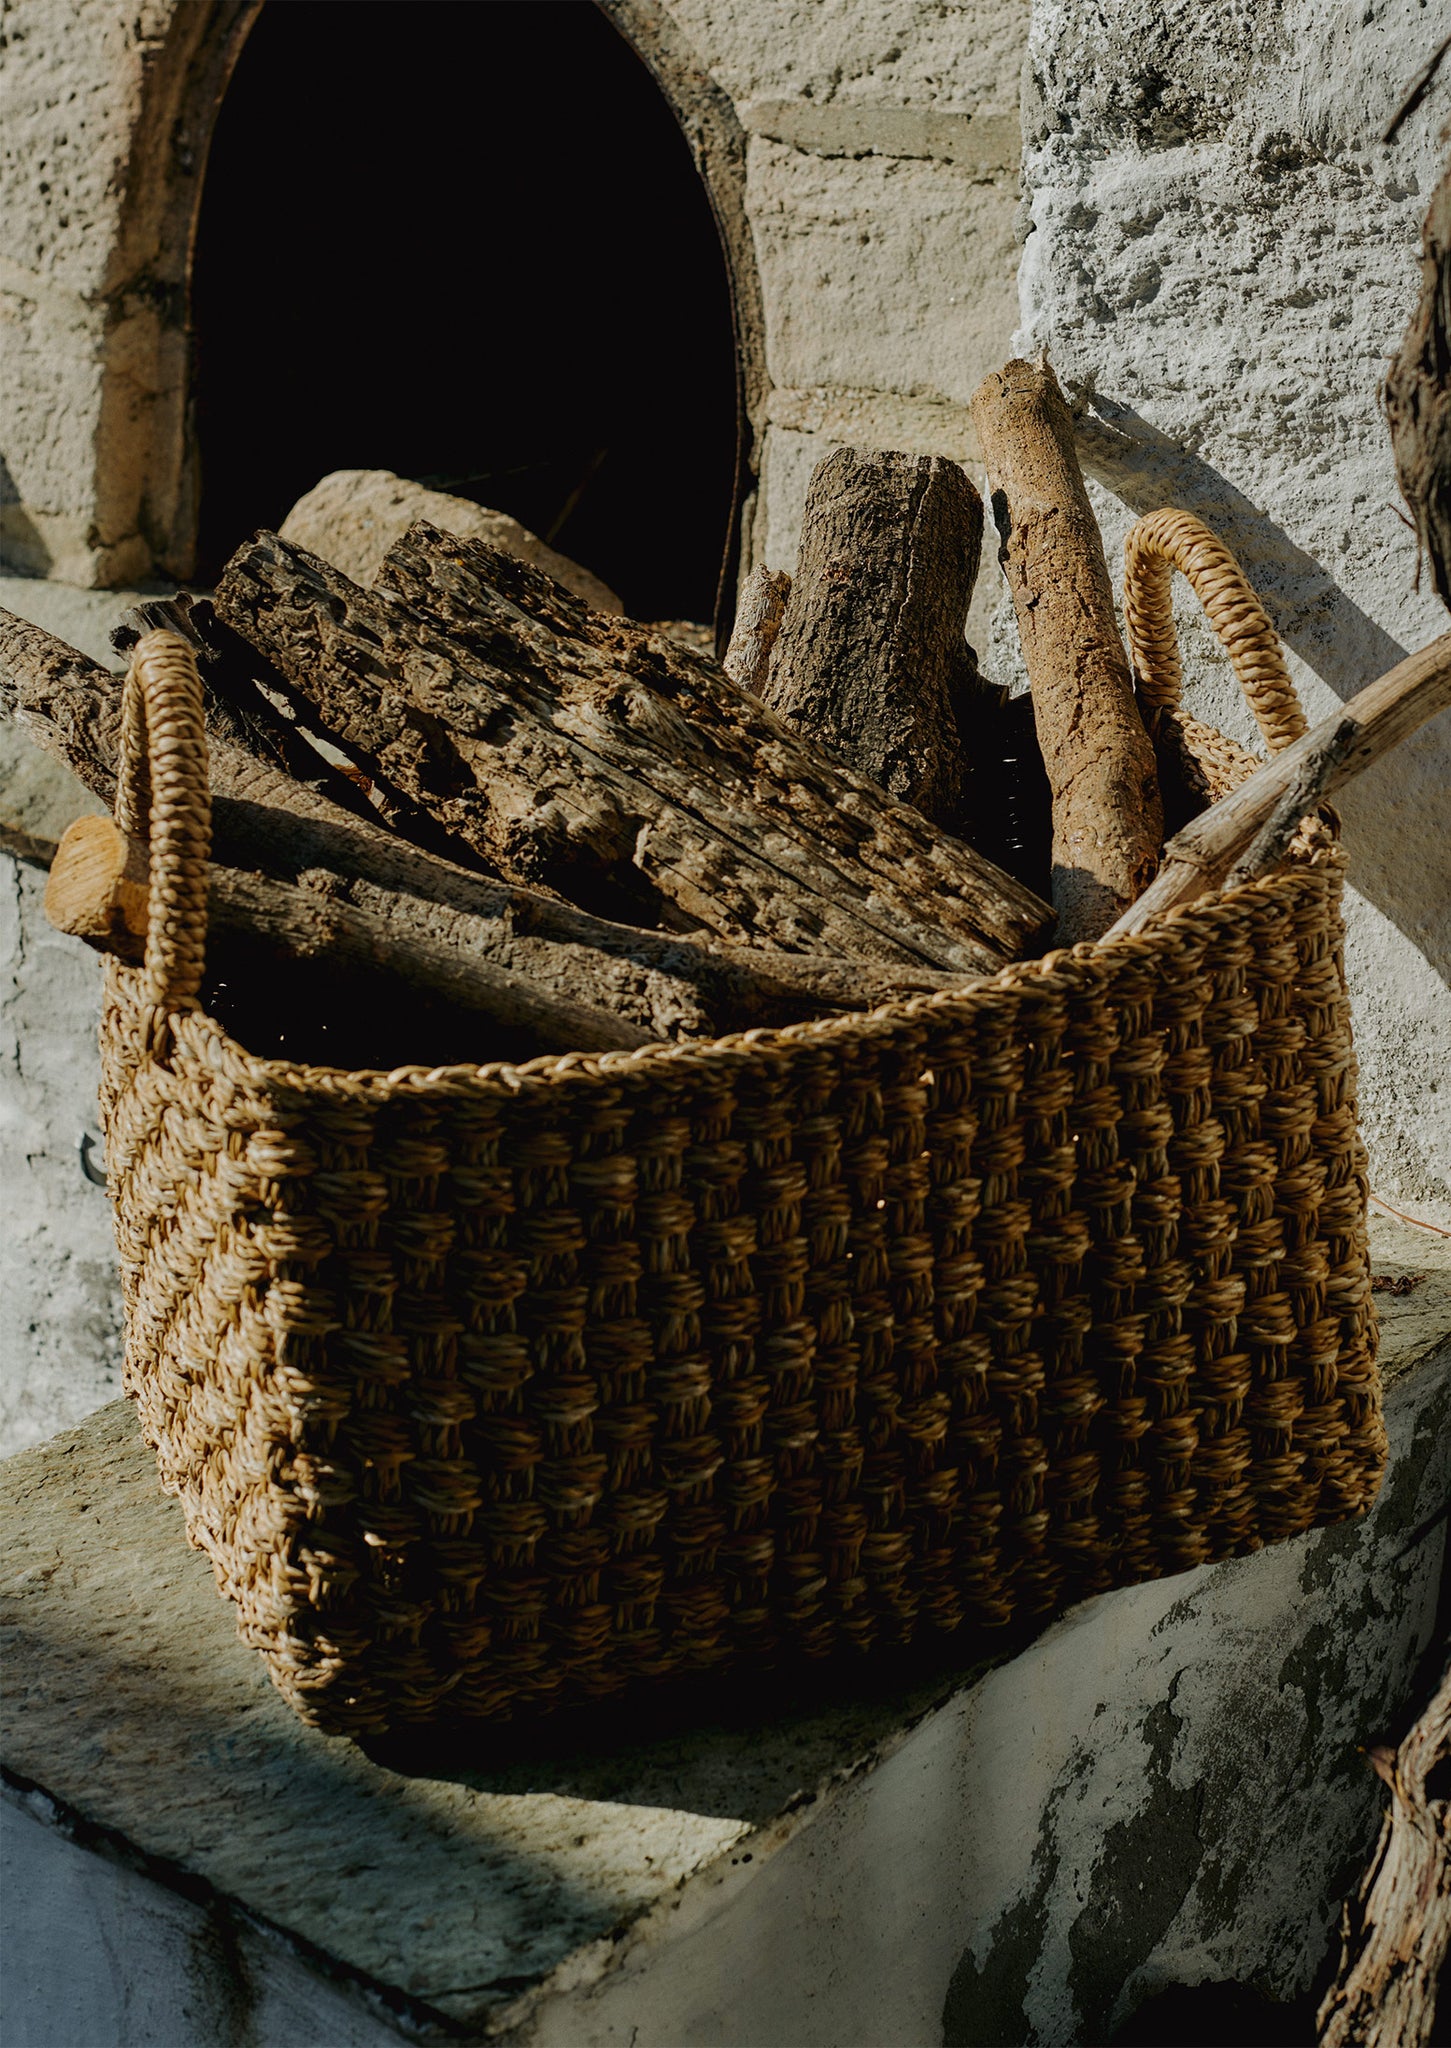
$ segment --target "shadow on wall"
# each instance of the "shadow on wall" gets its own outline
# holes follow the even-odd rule
[[[1407,655],[1407,650],[1363,611],[1324,568],[1219,472],[1156,428],[1129,406],[1095,391],[1075,419],[1079,452],[1086,470],[1138,516],[1171,504],[1197,513],[1234,551],[1285,644],[1344,701]],[[1337,797],[1354,886],[1400,929],[1451,984],[1451,725],[1450,712],[1432,721]]]
[[[46,576],[52,565],[52,556],[21,502],[19,491],[4,459],[0,455],[0,575]]]

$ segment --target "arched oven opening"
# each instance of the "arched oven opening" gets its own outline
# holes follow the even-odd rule
[[[591,0],[434,0],[268,0],[243,48],[216,122],[200,210],[193,270],[194,387],[201,476],[197,578],[206,582],[256,526],[279,524],[295,500],[332,469],[382,468],[509,513],[609,583],[635,617],[711,620],[736,517],[737,383],[728,275],[708,198],[674,114],[642,62]]]

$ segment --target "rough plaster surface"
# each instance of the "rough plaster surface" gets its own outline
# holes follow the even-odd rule
[[[204,1902],[149,1875],[144,1859],[82,1847],[45,1795],[8,1787],[0,1795],[0,1888],[5,1914],[4,2026],[7,2048],[383,2048],[400,2040],[383,2001],[363,1987],[337,1982],[247,1915],[210,1898]]]
[[[1440,167],[1451,92],[1444,80],[1390,148],[1375,138],[1439,34],[1437,11],[1412,0],[1347,7],[1330,0],[1266,0],[1208,9],[1185,0],[1128,0],[1108,11],[1038,0],[1026,90],[1024,180],[1032,224],[1021,268],[1022,350],[1045,346],[1083,408],[1080,443],[1112,563],[1132,517],[1167,502],[1195,510],[1234,547],[1284,639],[1308,715],[1316,719],[1449,623],[1428,589],[1416,590],[1416,546],[1403,521],[1376,387],[1414,303],[1421,218]],[[1348,963],[1361,1067],[1361,1108],[1377,1191],[1434,1219],[1451,1217],[1451,716],[1444,715],[1345,793],[1340,805],[1353,882]],[[1253,730],[1190,595],[1178,592],[1189,707],[1245,740]],[[1006,635],[997,648],[999,670],[1013,660]]]
[[[82,1131],[96,1122],[99,965],[90,949],[51,930],[40,907],[45,873],[0,853],[0,1446],[8,1453],[77,1421],[118,1391],[121,1335],[110,1210],[103,1191],[83,1177],[77,1144]]]
[[[721,0],[667,0],[668,8],[710,72],[739,105],[785,101],[842,112],[861,108],[902,107],[972,118],[1015,118],[1026,7],[1016,0],[938,4],[938,0],[874,0],[869,8],[854,0],[773,0],[769,8],[721,4]]]
[[[118,1391],[121,1349],[120,1305],[109,1209],[103,1192],[81,1174],[78,1137],[97,1122],[100,963],[94,952],[52,930],[42,911],[45,871],[0,849],[0,1455],[8,1455],[74,1424]],[[39,843],[56,841],[74,817],[104,807],[71,775],[9,722],[0,723],[0,832]],[[54,582],[0,577],[0,605],[48,628],[98,661],[110,663],[109,629],[141,592],[75,590]]]
[[[198,175],[205,141],[189,127],[190,109],[166,90],[168,68],[185,79],[191,34],[225,28],[229,0],[145,0],[124,9],[107,0],[7,0],[0,21],[0,340],[5,362],[4,434],[0,439],[0,568],[88,585],[115,585],[144,575],[172,543],[180,478],[161,446],[177,440],[185,394],[184,289],[190,207],[168,208],[170,188]]]
[[[1336,1902],[1354,1883],[1376,1828],[1380,1793],[1359,1748],[1394,1724],[1435,1627],[1451,1472],[1451,1246],[1381,1222],[1372,1236],[1375,1271],[1416,1281],[1407,1296],[1380,1294],[1392,1461],[1379,1501],[1366,1520],[1085,1604],[988,1673],[805,1708],[768,1688],[754,1722],[623,1728],[585,1747],[575,1733],[510,1757],[502,1737],[467,1770],[421,1750],[408,1776],[298,1725],[244,1648],[120,1404],[7,1465],[4,1764],[18,1777],[10,1966],[25,1994],[67,1925],[73,1952],[49,2005],[29,1999],[27,2048],[75,2048],[74,2013],[147,2008],[156,2018],[94,2038],[190,2048],[181,2011],[232,2012],[232,2040],[269,2048],[288,2000],[321,2048],[391,2037],[380,1988],[410,2028],[429,2022],[535,2048],[925,2048],[940,2042],[1058,2048],[1102,2038],[1161,1986],[1239,1979],[1281,2000],[1305,1989],[1324,1962]],[[168,2020],[147,1986],[173,1987]]]

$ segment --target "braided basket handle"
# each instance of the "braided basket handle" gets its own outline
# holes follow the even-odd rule
[[[202,976],[207,922],[207,865],[211,841],[210,793],[203,693],[193,648],[178,634],[153,630],[139,641],[132,656],[123,691],[121,753],[115,819],[124,832],[149,844],[148,918],[144,966],[144,1000],[163,1012],[195,1007]]]
[[[1278,752],[1309,729],[1272,624],[1228,547],[1194,515],[1165,507],[1140,519],[1126,537],[1124,598],[1129,647],[1141,701],[1148,711],[1178,708],[1181,696],[1182,670],[1175,633],[1171,593],[1172,572],[1177,568],[1186,576],[1223,646],[1271,752]]]

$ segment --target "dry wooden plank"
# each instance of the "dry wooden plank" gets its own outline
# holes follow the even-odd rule
[[[1191,900],[1222,882],[1237,887],[1276,866],[1303,818],[1372,762],[1451,705],[1451,634],[1446,634],[1392,668],[1179,831],[1165,848],[1163,862],[1154,883],[1105,935],[1110,939],[1142,930],[1154,916]]]
[[[265,534],[233,558],[218,594],[218,607],[314,704],[327,727],[379,776],[420,801],[511,881],[550,888],[591,910],[676,929],[705,928],[732,942],[983,972],[1032,946],[1050,913],[1030,891],[798,737],[707,658],[625,621],[594,616],[536,571],[477,542],[460,541],[418,526],[391,552],[372,593]]]
[[[354,815],[213,732],[210,736],[214,851],[218,861],[298,883],[400,926],[424,943],[443,945],[536,980],[543,990],[608,1008],[659,1038],[709,1037],[737,1029],[795,1021],[828,1011],[871,1009],[899,997],[961,986],[967,977],[906,962],[889,965],[725,947],[708,948],[683,936],[637,930],[430,857]],[[0,714],[21,717],[39,744],[69,766],[104,803],[114,802],[120,679],[41,630],[0,611]]]
[[[966,760],[973,739],[958,724],[967,655],[963,632],[982,553],[982,501],[960,466],[942,457],[841,447],[826,455],[811,475],[791,593],[771,663],[765,699],[791,726],[944,827],[956,831],[962,818]]]
[[[1138,898],[1155,871],[1163,835],[1163,814],[1153,750],[1136,707],[1130,669],[1115,619],[1112,592],[1101,540],[1076,456],[1071,416],[1050,366],[1013,360],[981,384],[970,405],[989,474],[1002,563],[1012,594],[1031,687],[1036,726],[1053,796],[1053,902],[1059,918],[1055,938],[1060,945],[1098,937]]]

